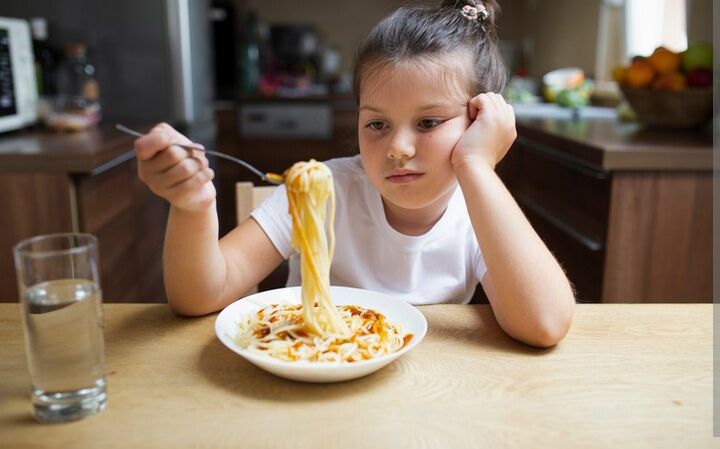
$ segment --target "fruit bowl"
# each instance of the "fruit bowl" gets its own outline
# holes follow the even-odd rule
[[[692,88],[676,91],[655,90],[647,88],[632,88],[621,84],[620,89],[635,113],[639,122],[651,126],[679,128],[692,128],[699,127],[705,124],[711,119],[713,112],[713,93],[712,88]]]

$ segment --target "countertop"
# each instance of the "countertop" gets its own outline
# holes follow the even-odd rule
[[[118,131],[112,125],[108,124],[78,132],[56,132],[38,127],[29,128],[0,135],[0,172],[69,173],[88,173],[94,170],[102,169],[103,165],[130,158],[134,156],[133,145],[134,138]],[[138,130],[147,130],[148,126],[138,126]]]
[[[379,372],[357,380],[334,384],[307,384],[283,380],[254,367],[222,345],[214,334],[215,315],[191,319],[173,316],[167,305],[104,304],[108,383],[107,409],[82,421],[57,425],[38,424],[32,417],[18,304],[0,304],[0,398],[0,447],[17,448],[74,447],[231,448],[240,447],[387,448],[421,447],[464,448],[488,447],[565,448],[719,448],[720,441],[712,438],[713,400],[712,304],[578,304],[570,333],[556,348],[543,350],[531,348],[511,339],[499,328],[488,305],[434,305],[419,308],[428,320],[429,334],[416,348]]]
[[[601,171],[633,170],[686,171],[711,171],[713,142],[711,130],[707,128],[698,130],[683,130],[648,128],[635,122],[624,122],[619,120],[613,109],[593,107],[581,108],[579,119],[574,119],[570,110],[549,104],[515,105],[519,141],[547,147],[551,150],[559,150],[581,163]]]
[[[612,111],[601,108],[584,108],[579,119],[573,119],[570,111],[553,105],[542,104],[529,106],[515,105],[518,131],[518,142],[550,151],[558,151],[583,165],[602,171],[632,170],[687,171],[712,171],[712,136],[709,130],[664,130],[645,128],[638,124],[619,121]],[[0,135],[0,172],[57,172],[80,173],[89,172],[120,157],[132,158],[132,137],[124,135],[108,124],[87,131],[76,133],[59,133],[33,128]],[[348,102],[348,97],[323,97],[311,101]],[[261,100],[271,102],[272,98]],[[147,126],[138,129],[148,130]]]

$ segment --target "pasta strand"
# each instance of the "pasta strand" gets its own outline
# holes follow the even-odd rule
[[[289,211],[293,221],[291,244],[300,253],[302,286],[301,292],[305,324],[309,331],[321,336],[327,333],[347,335],[351,332],[340,316],[332,301],[329,290],[329,272],[335,247],[334,224],[335,202],[332,174],[326,165],[313,159],[308,162],[298,162],[285,172],[285,183],[288,194]]]

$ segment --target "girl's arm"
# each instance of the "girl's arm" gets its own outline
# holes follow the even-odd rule
[[[170,307],[178,314],[194,316],[207,314],[220,310],[256,285],[276,268],[284,260],[270,240],[254,219],[250,218],[218,241],[218,221],[214,206],[198,213],[189,213],[176,209],[171,209],[166,234],[163,257],[164,263],[164,278]]]
[[[255,221],[249,219],[218,242],[218,221],[215,205],[215,190],[212,183],[213,174],[203,153],[186,150],[171,144],[191,142],[167,124],[159,124],[147,135],[137,140],[135,144],[138,162],[138,176],[154,193],[170,202],[171,208],[166,231],[163,254],[164,279],[170,307],[178,314],[189,315],[200,315],[219,310],[245,292],[271,272],[283,259]]]
[[[501,160],[516,137],[515,123],[513,111],[500,95],[490,93],[477,96],[469,103],[471,126],[455,147],[451,158],[488,271],[483,280],[483,285],[499,324],[512,337],[534,346],[547,347],[558,343],[567,333],[572,319],[575,302],[571,286],[561,267],[536,233],[494,170],[495,164]]]

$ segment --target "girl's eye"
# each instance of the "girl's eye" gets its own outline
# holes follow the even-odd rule
[[[442,123],[442,121],[437,119],[423,119],[418,122],[418,127],[421,129],[426,130],[430,130],[436,127]]]
[[[377,131],[384,129],[385,125],[382,121],[372,121],[366,125],[366,129],[367,128]]]

